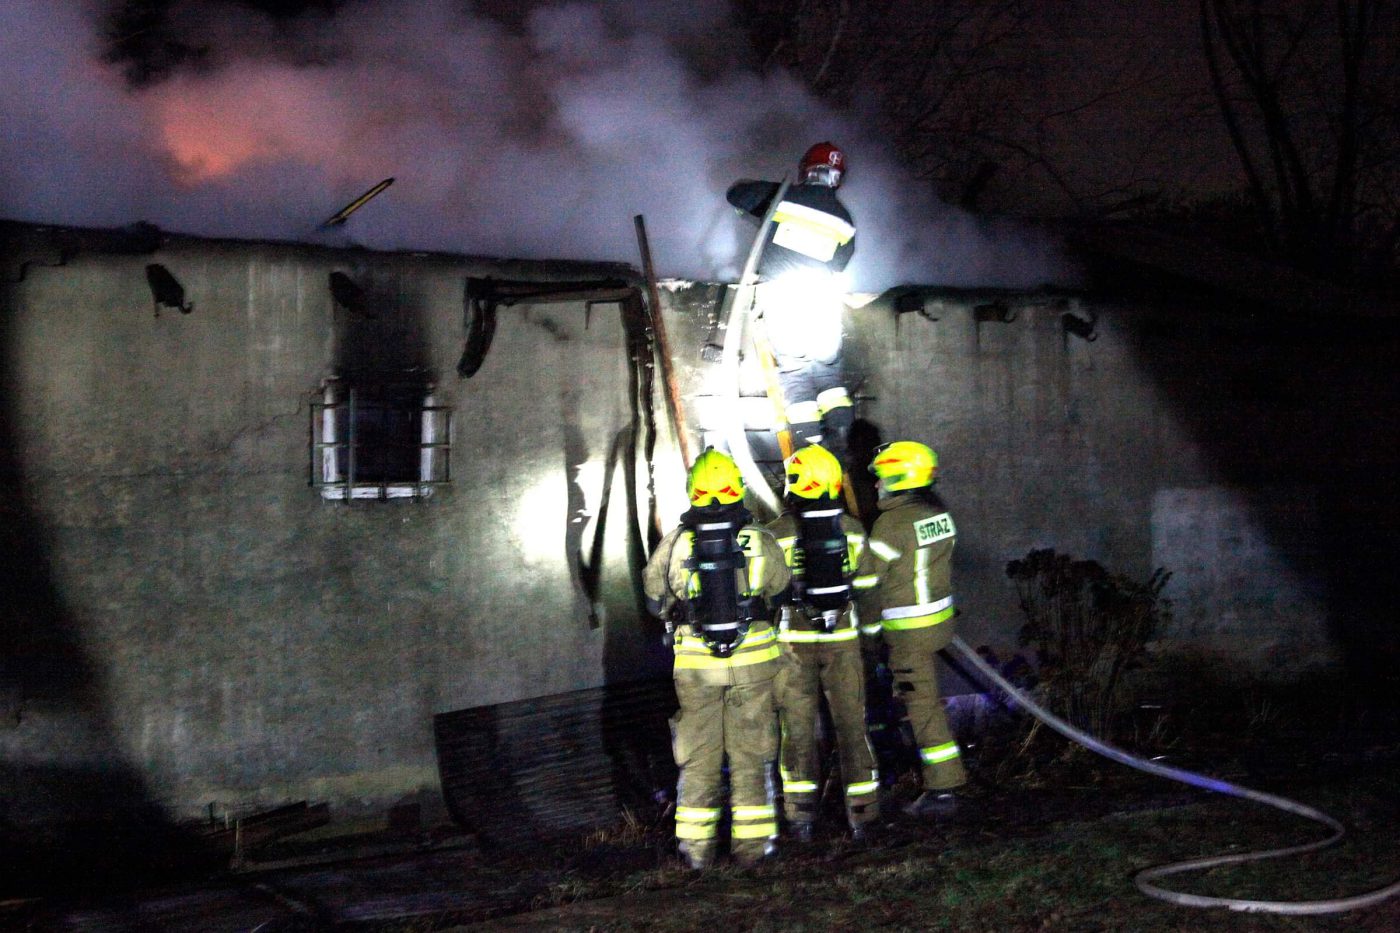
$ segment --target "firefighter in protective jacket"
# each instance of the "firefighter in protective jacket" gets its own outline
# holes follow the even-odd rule
[[[846,155],[829,141],[810,146],[799,163],[799,182],[789,187],[782,201],[775,207],[758,268],[761,281],[757,301],[774,354],[785,399],[786,415],[796,446],[819,442],[844,460],[853,407],[842,373],[842,287],[834,276],[844,270],[855,250],[854,219],[836,195],[846,171]],[[732,185],[727,194],[728,201],[741,212],[761,221],[781,187],[778,183],[744,179]]]
[[[661,540],[644,570],[643,585],[651,610],[667,622],[673,637],[675,687],[680,707],[672,722],[673,749],[680,776],[676,810],[676,834],[681,852],[692,868],[706,868],[715,858],[723,803],[724,767],[729,766],[730,852],[740,864],[752,864],[773,851],[778,830],[771,774],[777,751],[776,714],[772,690],[780,652],[771,618],[771,600],[786,588],[791,577],[774,538],[743,508],[744,483],[731,457],[709,447],[690,469],[687,486],[691,505],[678,526]]]
[[[841,503],[842,465],[822,446],[811,445],[795,452],[785,461],[787,511],[769,525],[794,576],[780,611],[778,640],[783,647],[784,660],[775,685],[781,725],[781,773],[785,815],[793,834],[801,841],[810,840],[819,802],[821,774],[816,731],[822,694],[826,696],[836,733],[847,817],[854,838],[863,839],[867,825],[878,817],[879,777],[865,728],[865,688],[856,612],[853,605],[851,581],[865,547],[865,532],[859,521],[845,513]]]
[[[954,617],[950,562],[956,533],[952,517],[933,489],[939,460],[933,450],[921,443],[905,440],[878,447],[870,468],[877,478],[880,514],[875,522],[855,582],[863,619],[871,626],[876,621],[889,650],[889,662],[896,689],[904,703],[917,744],[921,763],[923,793],[904,812],[919,817],[950,815],[957,806],[953,790],[967,781],[959,747],[951,733],[936,682],[935,653],[952,641]]]

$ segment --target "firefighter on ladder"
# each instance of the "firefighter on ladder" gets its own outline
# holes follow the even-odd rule
[[[843,272],[855,249],[855,227],[851,215],[835,194],[847,169],[844,153],[828,141],[811,146],[799,162],[799,178],[775,209],[758,268],[761,280],[756,300],[776,362],[786,404],[786,415],[796,448],[819,441],[843,461],[853,416],[851,399],[842,374],[842,288],[835,274]],[[781,186],[777,183],[744,179],[731,186],[726,199],[740,211],[761,221]]]
[[[778,830],[771,774],[777,751],[776,714],[772,688],[781,652],[771,620],[770,601],[786,588],[791,576],[772,534],[753,521],[743,505],[744,483],[739,470],[729,455],[708,447],[691,466],[686,487],[692,507],[681,517],[681,524],[661,540],[644,570],[643,585],[650,611],[668,621],[674,651],[673,675],[680,709],[672,721],[673,749],[680,776],[675,818],[679,850],[691,868],[707,868],[716,858],[723,805],[724,767],[729,767],[730,854],[742,865],[752,864],[774,852]]]
[[[792,834],[800,842],[810,841],[820,802],[821,775],[816,728],[823,693],[827,700],[836,734],[847,819],[853,839],[863,841],[868,825],[878,817],[879,776],[866,732],[864,675],[856,613],[853,606],[851,581],[866,544],[862,524],[843,510],[841,499],[842,467],[835,457],[821,446],[810,445],[792,454],[785,463],[787,510],[769,525],[792,571],[792,582],[781,607],[778,635],[785,657],[775,685],[781,728],[781,774],[785,816]]]
[[[889,663],[896,690],[904,704],[918,746],[923,793],[903,811],[920,818],[950,816],[957,808],[955,789],[966,782],[966,773],[940,697],[935,673],[936,652],[949,644],[955,631],[950,561],[957,533],[950,513],[933,489],[938,467],[936,452],[922,443],[902,440],[879,447],[869,468],[876,478],[880,513],[873,526],[855,580],[864,628],[880,631],[889,649]]]

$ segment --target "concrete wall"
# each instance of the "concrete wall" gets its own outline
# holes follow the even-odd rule
[[[1209,445],[1193,431],[1193,422],[1140,361],[1135,330],[1149,310],[1108,306],[1100,301],[1026,298],[1009,303],[1013,321],[977,321],[978,300],[944,301],[930,306],[937,323],[906,315],[897,334],[891,317],[877,307],[858,312],[871,321],[861,328],[864,411],[888,440],[905,435],[927,439],[941,454],[941,490],[958,520],[960,532],[955,564],[964,638],[1007,645],[1023,622],[1005,565],[1035,548],[1051,548],[1145,581],[1158,565],[1175,573],[1164,595],[1173,599],[1177,624],[1163,635],[1209,636],[1219,632],[1212,615],[1219,606],[1201,602],[1192,574],[1200,554],[1194,537],[1165,534],[1162,497],[1170,491],[1191,490],[1245,511],[1243,491],[1232,487],[1215,466]],[[1256,670],[1266,669],[1275,613],[1265,602],[1277,578],[1259,575],[1280,557],[1267,540],[1255,552],[1239,549],[1217,554],[1213,568],[1228,567],[1242,582],[1233,599],[1259,609],[1251,616],[1258,627],[1236,657]],[[1332,660],[1321,617],[1289,628],[1288,639],[1305,646],[1300,662],[1325,665]],[[1097,320],[1093,342],[1066,334],[1061,323],[1063,314]]]
[[[959,518],[956,589],[965,611],[959,622],[969,640],[1008,645],[1023,621],[1004,566],[1034,548],[1051,547],[1145,581],[1158,566],[1173,573],[1164,595],[1172,600],[1173,617],[1158,648],[1189,651],[1242,675],[1294,678],[1346,664],[1357,676],[1379,676],[1396,655],[1397,638],[1387,619],[1397,589],[1390,561],[1400,536],[1397,478],[1400,474],[1400,387],[1392,376],[1400,362],[1400,335],[1393,323],[1287,317],[1169,282],[1148,288],[1081,298],[1002,297],[1015,319],[978,322],[990,296],[929,296],[930,321],[877,302],[851,314],[853,368],[862,376],[859,408],[887,440],[905,435],[930,442],[941,453],[941,491]],[[1092,342],[1064,332],[1065,314],[1096,323]]]
[[[577,555],[593,542],[607,456],[633,422],[619,306],[523,305],[502,309],[493,347],[474,378],[458,379],[466,275],[598,278],[617,269],[472,263],[462,259],[171,239],[153,254],[129,255],[78,248],[60,268],[32,267],[4,292],[4,385],[10,485],[18,557],[42,568],[9,586],[19,648],[9,655],[13,720],[0,728],[0,754],[17,801],[36,793],[26,775],[53,765],[100,772],[128,762],[152,798],[179,815],[300,799],[379,803],[436,783],[431,727],[433,713],[589,687],[665,660],[654,638],[640,638],[627,561],[626,462],[616,468],[598,607],[580,584]],[[327,502],[308,484],[310,407],[322,384],[350,359],[423,368],[455,415],[450,482],[422,501]],[[145,264],[163,263],[183,285],[194,311],[153,310]],[[338,269],[366,286],[371,305],[356,319],[332,302],[327,276]],[[18,821],[44,807],[12,807]]]
[[[376,806],[434,784],[432,714],[588,687],[666,670],[655,629],[637,616],[629,551],[628,483],[645,516],[646,476],[638,464],[610,459],[634,429],[627,351],[617,305],[523,305],[501,310],[495,342],[477,376],[459,380],[463,281],[468,275],[571,280],[620,274],[611,267],[477,262],[463,258],[165,238],[141,250],[92,239],[62,250],[44,230],[21,228],[6,246],[0,316],[0,467],[11,492],[0,519],[8,647],[0,678],[0,760],[7,820],[40,819],[74,806],[111,804],[111,781],[179,816],[307,798]],[[965,638],[1012,650],[1021,621],[1005,563],[1044,546],[1144,579],[1157,565],[1172,570],[1176,620],[1167,636],[1209,649],[1250,670],[1289,675],[1374,653],[1377,608],[1395,583],[1368,570],[1395,540],[1395,335],[1334,335],[1319,340],[1182,292],[1123,300],[924,291],[927,317],[895,314],[889,295],[848,313],[848,350],[859,414],[882,439],[921,438],[940,451],[942,490],[960,524],[955,569]],[[327,503],[308,485],[310,407],[325,379],[351,366],[417,367],[455,413],[450,482],[424,501]],[[703,429],[714,403],[713,367],[698,356],[719,288],[672,283],[663,301],[691,428]],[[662,437],[654,474],[662,526],[674,522],[685,496],[674,439]],[[153,309],[143,267],[161,262],[183,283],[194,310]],[[365,285],[369,315],[336,306],[326,284],[336,270]],[[743,391],[762,413],[762,381],[750,354],[742,370]],[[580,560],[601,533],[604,554],[597,592]],[[1092,343],[1063,333],[1063,314],[1097,320]],[[1007,322],[976,309],[1003,300]]]
[[[858,415],[879,441],[909,437],[930,443],[940,454],[940,491],[958,519],[959,541],[954,561],[963,637],[1009,652],[1024,621],[1005,565],[1036,548],[1051,548],[1145,582],[1159,566],[1173,574],[1165,590],[1174,615],[1156,648],[1164,653],[1185,651],[1241,675],[1294,678],[1347,665],[1377,672],[1395,651],[1395,635],[1386,620],[1395,584],[1386,566],[1400,533],[1395,487],[1400,465],[1400,390],[1391,376],[1400,361],[1400,342],[1393,326],[1284,317],[1173,283],[1150,288],[1069,296],[912,290],[904,294],[923,299],[925,314],[897,314],[892,294],[847,311],[845,352]],[[717,432],[721,402],[705,388],[707,367],[695,354],[718,294],[696,287],[673,296],[687,316],[677,345],[696,423]],[[748,358],[740,370],[747,423],[772,422],[758,367]],[[1065,332],[1065,316],[1095,324],[1091,341]]]

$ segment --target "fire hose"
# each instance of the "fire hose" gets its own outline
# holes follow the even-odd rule
[[[1251,800],[1320,823],[1332,831],[1325,839],[1300,845],[1193,859],[1145,869],[1135,874],[1134,881],[1139,890],[1150,897],[1181,906],[1206,908],[1225,907],[1235,911],[1298,915],[1315,915],[1336,913],[1372,906],[1400,893],[1400,881],[1368,892],[1342,898],[1308,901],[1281,901],[1241,899],[1190,894],[1161,887],[1153,882],[1180,873],[1316,851],[1336,844],[1346,833],[1343,824],[1326,813],[1289,799],[1139,758],[1092,736],[1050,713],[1005,679],[959,637],[953,637],[950,647],[1018,706],[1061,735],[1102,756],[1140,771],[1210,791]]]
[[[726,438],[729,451],[745,480],[748,491],[774,515],[781,513],[780,503],[753,459],[745,429],[744,415],[739,396],[739,356],[745,323],[758,279],[757,269],[764,248],[767,232],[777,208],[790,188],[789,180],[784,177],[761,220],[738,285],[727,294],[731,302],[725,324],[719,381],[726,393],[730,417],[726,423]]]

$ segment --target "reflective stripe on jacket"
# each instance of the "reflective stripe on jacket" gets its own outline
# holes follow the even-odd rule
[[[788,199],[779,203],[773,214],[773,221],[776,227],[772,240],[773,244],[789,249],[824,263],[832,261],[839,247],[852,240],[855,233],[855,227],[840,216]]]
[[[839,273],[849,262],[855,249],[855,228],[853,219],[832,188],[814,184],[793,184],[776,208],[759,267],[760,274],[765,278],[771,278],[796,268],[823,268]],[[772,181],[741,180],[730,187],[726,196],[730,204],[756,219],[762,219],[780,186]]]
[[[881,627],[889,632],[934,626],[953,617],[955,610],[951,589],[951,560],[957,532],[951,516],[937,495],[928,490],[890,497],[879,502],[880,511],[853,584],[866,617],[872,620],[878,615]]]
[[[740,643],[728,657],[719,657],[713,654],[690,626],[680,626],[673,637],[674,670],[727,670],[749,666],[778,659],[780,653],[776,633],[767,621],[759,621],[754,623]]]

